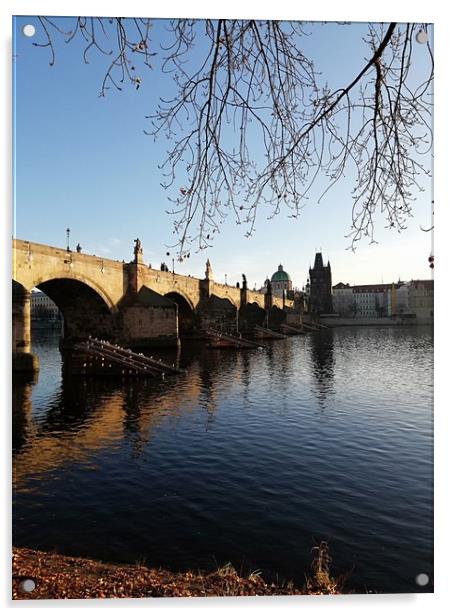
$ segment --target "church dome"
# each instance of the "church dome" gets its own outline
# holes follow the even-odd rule
[[[283,266],[279,264],[278,271],[273,274],[271,278],[271,282],[287,282],[291,280],[289,274],[283,270]]]

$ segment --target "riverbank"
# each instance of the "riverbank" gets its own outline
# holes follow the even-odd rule
[[[308,579],[304,589],[297,588],[290,582],[278,585],[266,582],[257,572],[245,577],[240,576],[231,565],[227,565],[213,572],[190,572],[174,573],[161,569],[149,568],[139,565],[118,565],[82,558],[76,558],[25,548],[13,548],[12,572],[13,576],[12,591],[12,599],[60,599],[105,598],[181,597],[228,596],[256,596],[318,594],[340,594],[337,585],[325,572]],[[33,591],[27,592],[23,587],[24,580],[32,580],[36,586]]]
[[[320,324],[322,324],[332,328],[336,327],[353,326],[361,327],[366,326],[410,326],[429,325],[433,326],[433,319],[408,319],[384,317],[378,318],[352,317],[348,318],[344,317],[320,317]]]

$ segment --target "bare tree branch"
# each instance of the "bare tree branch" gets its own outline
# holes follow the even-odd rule
[[[138,89],[142,78],[136,74],[136,57],[149,69],[152,55],[160,54],[162,72],[171,76],[177,90],[169,100],[161,98],[156,110],[148,118],[152,127],[144,132],[156,138],[163,135],[172,144],[161,166],[164,187],[172,190],[171,207],[180,258],[186,257],[192,245],[200,249],[210,246],[228,214],[233,211],[237,224],[246,224],[246,236],[255,232],[257,212],[264,212],[269,219],[284,210],[297,218],[321,176],[327,182],[319,200],[337,183],[352,173],[357,178],[352,194],[350,248],[365,236],[374,241],[375,218],[378,213],[386,218],[388,227],[401,231],[405,229],[416,193],[423,190],[420,177],[430,173],[420,160],[432,146],[431,114],[432,106],[433,57],[429,43],[426,47],[431,70],[422,83],[415,84],[411,70],[414,38],[420,27],[413,24],[369,24],[366,42],[370,55],[351,82],[334,91],[321,84],[313,62],[302,51],[308,32],[302,22],[239,20],[171,20],[168,27],[170,44],[152,52],[151,19],[95,18],[77,17],[72,32],[64,32],[50,18],[41,17],[44,43],[37,45],[50,48],[52,65],[55,60],[54,35],[61,35],[67,43],[80,36],[84,42],[84,61],[95,50],[112,58],[106,68],[100,92],[103,96],[110,87],[120,90],[126,81]]]

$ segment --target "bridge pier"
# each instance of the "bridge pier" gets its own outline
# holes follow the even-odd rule
[[[118,320],[119,328],[117,336],[119,344],[133,348],[176,347],[180,344],[178,325],[178,305],[170,299],[159,294],[146,286],[142,286],[138,292],[130,290],[118,305],[119,309]]]
[[[30,293],[20,284],[13,282],[12,291],[12,367],[14,372],[23,372],[34,373],[39,370],[39,365],[38,358],[31,353],[31,334],[30,330],[31,326],[30,309]]]

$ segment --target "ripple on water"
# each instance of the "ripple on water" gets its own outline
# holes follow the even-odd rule
[[[54,344],[44,341],[35,349],[41,357],[39,383],[15,388],[13,423],[14,469],[14,539],[19,544],[100,558],[133,562],[145,558],[154,565],[176,569],[214,567],[216,563],[232,562],[238,567],[252,567],[303,581],[303,570],[310,565],[312,542],[328,539],[337,572],[351,571],[349,581],[354,588],[393,592],[418,592],[414,579],[421,570],[432,574],[432,333],[427,328],[344,328],[276,342],[268,349],[249,353],[185,352],[186,376],[155,382],[75,381],[62,376],[60,355]]]

